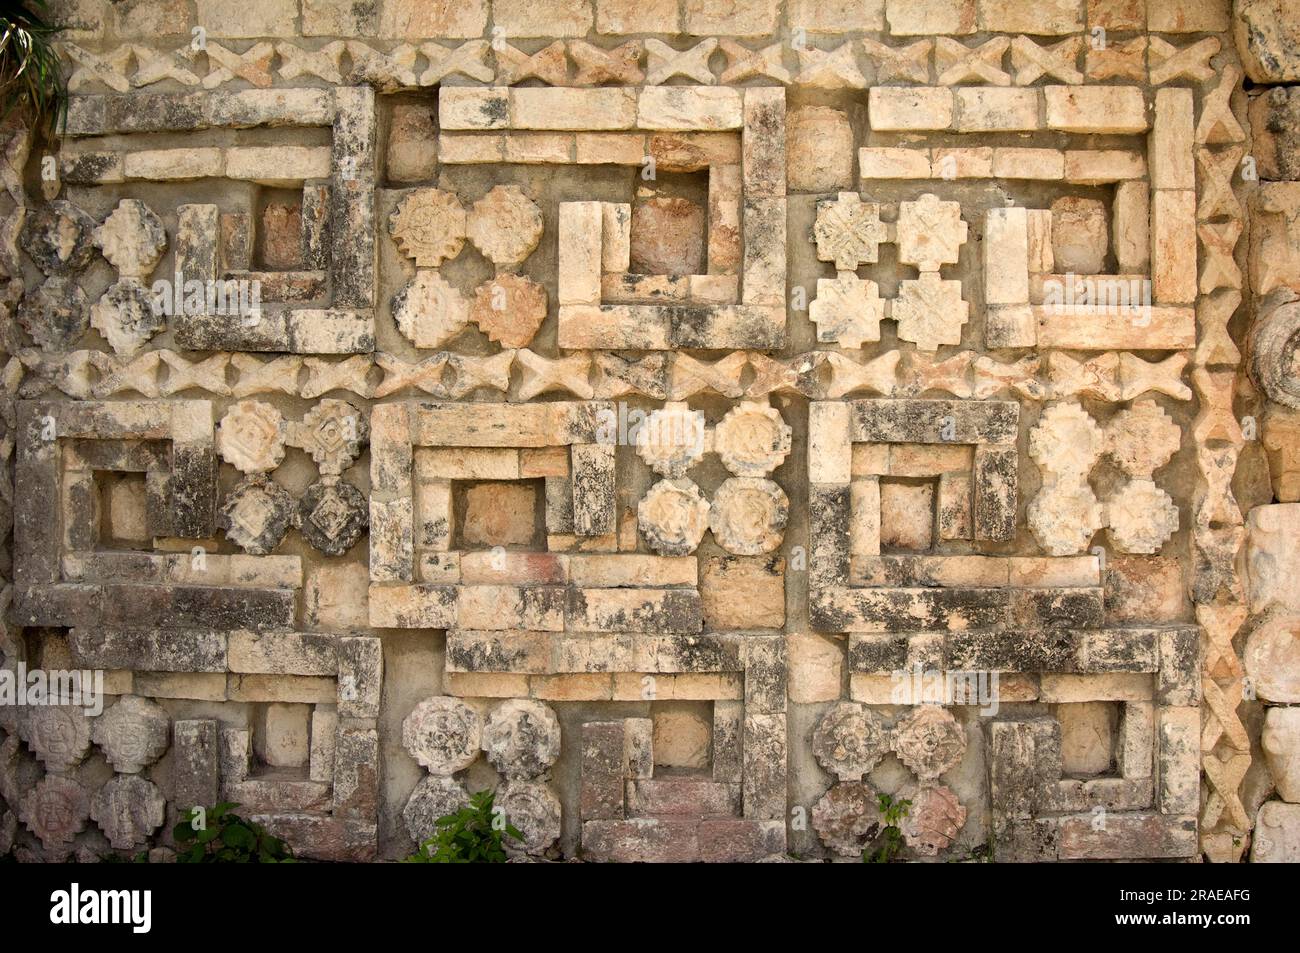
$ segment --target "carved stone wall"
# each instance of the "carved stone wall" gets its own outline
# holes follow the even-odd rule
[[[229,800],[312,859],[402,858],[475,791],[492,788],[526,858],[620,860],[850,859],[873,847],[894,800],[908,858],[1300,860],[1300,539],[1300,87],[1300,17],[1258,0],[739,0],[379,0],[60,0],[70,105],[59,135],[48,142],[12,121],[3,131],[0,207],[5,545],[1,675],[100,673],[103,707],[0,703],[0,852],[35,861],[169,850],[171,826],[186,808]]]

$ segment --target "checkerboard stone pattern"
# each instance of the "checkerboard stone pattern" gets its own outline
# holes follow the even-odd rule
[[[904,804],[901,859],[1294,861],[1300,858],[1300,601],[1300,227],[1300,17],[1267,0],[866,0],[858,3],[553,0],[200,2],[151,8],[94,1],[55,5],[70,108],[54,140],[12,119],[0,131],[1,578],[0,665],[49,675],[66,703],[73,671],[102,686],[102,713],[71,705],[0,705],[0,852],[30,862],[172,852],[171,828],[186,809],[230,800],[305,857],[354,862],[401,858],[484,788],[522,836],[507,851],[530,859],[622,862],[856,858],[879,847],[887,803]]]

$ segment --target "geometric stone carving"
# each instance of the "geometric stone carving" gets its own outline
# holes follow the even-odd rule
[[[433,775],[449,776],[468,767],[477,759],[480,749],[482,726],[478,713],[471,707],[459,699],[446,696],[432,696],[419,703],[403,721],[402,732],[402,746],[424,767]]]
[[[117,355],[131,356],[166,325],[163,314],[155,308],[152,296],[137,278],[124,277],[110,286],[90,310],[90,325],[101,333]]]
[[[124,198],[94,232],[94,243],[121,277],[139,279],[147,277],[157,263],[166,247],[167,239],[161,219],[141,201]]]
[[[749,477],[765,477],[781,464],[790,451],[792,432],[777,409],[765,403],[743,401],[725,415],[715,428],[713,447],[727,469],[736,476]]]
[[[489,261],[502,266],[516,266],[523,262],[537,246],[542,234],[543,222],[541,209],[516,185],[497,185],[473,206],[469,214],[466,228],[469,240]]]
[[[1135,402],[1131,408],[1118,414],[1108,422],[1106,429],[1106,452],[1120,469],[1132,477],[1149,477],[1176,453],[1181,443],[1181,430],[1153,400],[1146,399]]]
[[[683,477],[691,466],[702,457],[705,449],[705,418],[703,412],[690,410],[684,402],[670,402],[651,412],[636,432],[635,441],[637,453],[648,466],[662,476],[670,478]]]
[[[1300,408],[1300,302],[1294,292],[1280,291],[1264,301],[1251,331],[1251,370],[1254,378],[1269,399],[1293,408]]]
[[[350,483],[340,480],[335,476],[327,475],[305,491],[298,505],[298,518],[300,531],[309,544],[327,555],[340,557],[361,539],[369,520],[369,502],[365,494]]]
[[[560,726],[552,710],[541,702],[524,699],[510,699],[497,706],[489,715],[482,731],[482,745],[488,759],[504,777],[510,779],[539,777],[554,763],[560,752]]]
[[[411,191],[400,203],[390,219],[390,232],[402,253],[413,260],[419,268],[435,267],[457,256],[462,249],[466,235],[466,213],[453,193],[434,188],[419,188]]]
[[[1104,520],[1108,527],[1108,536],[1120,552],[1138,554],[1155,554],[1179,527],[1178,509],[1168,494],[1149,479],[1132,479],[1106,501],[1104,507]]]
[[[50,351],[67,350],[78,342],[90,326],[85,293],[73,277],[57,275],[51,277],[22,298],[16,310],[17,321],[31,336],[37,346]]]
[[[145,844],[151,834],[162,825],[165,817],[166,802],[158,787],[148,780],[136,774],[124,774],[113,777],[97,791],[91,803],[90,816],[104,832],[113,848],[121,850],[133,848]]]
[[[1076,401],[1053,403],[1043,413],[1029,436],[1029,454],[1043,474],[1043,487],[1028,508],[1029,523],[1036,539],[1046,552],[1054,556],[1070,555],[1082,551],[1095,533],[1104,524],[1102,508],[1087,481],[1089,473],[1103,451],[1103,432]]]
[[[653,485],[638,504],[638,527],[646,542],[656,552],[665,556],[689,554],[695,550],[709,526],[710,506],[697,485],[686,479],[664,479]]]
[[[436,819],[454,813],[469,803],[469,794],[461,781],[452,777],[430,774],[425,776],[418,782],[407,801],[403,811],[403,818],[407,831],[416,843],[420,844],[437,833]]]
[[[503,843],[509,853],[543,854],[558,838],[561,830],[561,805],[559,799],[547,785],[531,780],[514,779],[506,782],[497,792],[494,804],[507,824],[513,825],[523,835],[522,843],[507,837]]]
[[[229,540],[249,554],[264,555],[274,550],[295,521],[297,502],[281,485],[263,474],[253,473],[233,489],[218,512],[217,524]]]
[[[338,475],[352,465],[369,439],[369,427],[367,414],[346,400],[326,398],[305,415],[300,424],[290,425],[291,442],[309,454],[317,465],[322,476]]]
[[[821,343],[831,343],[847,348],[860,348],[866,343],[880,340],[879,325],[884,316],[885,301],[879,296],[878,285],[873,281],[859,278],[851,272],[844,272],[834,279],[817,279],[817,297],[808,304],[809,317],[817,326],[817,340]]]
[[[861,781],[889,751],[890,734],[879,715],[865,706],[854,702],[839,702],[822,716],[812,737],[813,752],[822,766],[842,781]]]
[[[899,296],[893,302],[892,317],[897,321],[899,339],[915,343],[920,350],[935,351],[941,345],[961,344],[961,327],[968,321],[969,303],[961,299],[961,281],[942,279],[937,271],[925,271],[917,278],[900,282]]]
[[[476,289],[474,298],[469,308],[468,317],[492,340],[507,348],[519,348],[529,344],[545,319],[547,312],[547,294],[544,286],[528,277],[504,274],[487,280]]]
[[[126,695],[94,721],[92,728],[92,739],[116,770],[124,774],[135,774],[157,761],[167,749],[170,730],[170,719],[162,707],[144,698],[134,695]]]
[[[1300,616],[1278,614],[1267,618],[1252,631],[1246,641],[1241,660],[1255,694],[1261,701],[1277,704],[1300,704]]]
[[[897,229],[897,239],[900,263],[916,266],[922,273],[938,271],[941,265],[957,263],[961,245],[967,241],[968,226],[961,218],[961,207],[959,202],[940,201],[937,196],[926,192],[919,200],[900,202]]]
[[[416,348],[433,349],[442,346],[464,330],[469,320],[469,305],[459,290],[448,283],[435,271],[419,270],[411,282],[395,295],[392,301],[392,313],[400,331]]]
[[[905,800],[911,803],[899,825],[906,843],[921,856],[935,856],[951,844],[967,819],[967,811],[950,788],[940,784],[928,784],[921,786],[910,784],[903,787],[895,796],[896,801]]]
[[[28,211],[23,223],[21,240],[24,251],[47,275],[78,273],[88,265],[94,252],[93,234],[96,224],[89,215],[70,202],[57,200]]]
[[[731,477],[718,487],[709,509],[709,526],[718,544],[728,552],[738,555],[760,555],[774,550],[780,545],[789,512],[788,498],[779,485],[768,479],[745,477]]]
[[[836,199],[819,202],[814,230],[818,260],[835,262],[836,271],[852,272],[861,265],[878,261],[878,245],[886,240],[887,228],[879,219],[879,205],[872,203],[863,203],[857,192],[841,192]]]
[[[895,725],[893,746],[901,761],[923,781],[935,779],[958,764],[965,752],[967,744],[964,731],[950,712],[936,705],[922,705],[915,708]]]
[[[231,407],[220,422],[216,436],[216,448],[224,460],[245,474],[265,472],[275,469],[284,458],[285,423],[280,412],[272,405],[257,400],[243,400]]]
[[[881,831],[884,821],[878,802],[878,796],[874,788],[862,781],[837,781],[825,794],[812,809],[812,824],[823,843],[838,854],[848,857],[859,856]]]

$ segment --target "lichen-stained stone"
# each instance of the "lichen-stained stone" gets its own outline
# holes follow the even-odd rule
[[[148,839],[164,822],[166,802],[161,792],[155,784],[137,774],[123,774],[111,779],[98,790],[91,801],[90,816],[104,832],[113,847],[120,850],[133,848],[147,843]]]
[[[637,505],[638,526],[648,545],[656,552],[666,556],[683,556],[692,553],[699,544],[709,526],[709,504],[696,484],[686,479],[664,479],[653,485]]]
[[[57,850],[71,844],[74,837],[84,829],[90,814],[90,795],[82,784],[71,778],[51,774],[46,776],[24,794],[18,806],[18,816],[47,850]]]
[[[1232,28],[1237,50],[1249,76],[1255,83],[1300,83],[1300,25],[1294,16],[1294,11],[1278,0],[1236,0],[1232,5]]]
[[[866,783],[861,781],[840,781],[833,785],[814,806],[812,812],[812,824],[822,842],[830,849],[843,856],[851,857],[860,856],[881,832],[884,826],[884,819],[879,807],[877,791]]]
[[[1255,828],[1252,840],[1251,863],[1300,863],[1300,805],[1273,800],[1263,804],[1256,815]]]
[[[707,558],[701,567],[699,584],[701,605],[706,628],[710,630],[746,630],[762,628],[780,628],[785,623],[785,562],[781,557],[753,558],[728,556]]]
[[[77,344],[88,329],[90,322],[86,295],[75,277],[55,274],[20,299],[15,315],[18,322],[31,336],[36,345],[48,351],[64,351]]]
[[[1265,619],[1248,635],[1242,655],[1242,663],[1258,698],[1262,701],[1279,704],[1300,704],[1300,616],[1286,613],[1280,613],[1274,617]]]
[[[419,703],[405,719],[402,726],[402,745],[418,763],[434,775],[450,776],[470,766],[477,758],[481,747],[482,723],[479,714],[470,706],[459,699],[443,696],[432,696]]]
[[[243,400],[231,407],[220,422],[216,436],[216,449],[224,460],[245,474],[267,472],[276,468],[284,458],[285,426],[281,413],[270,404],[255,400]]]
[[[506,779],[538,778],[554,764],[560,753],[561,735],[559,723],[550,707],[539,701],[523,699],[511,699],[501,703],[489,713],[482,732],[482,746],[488,760]]]
[[[167,751],[170,731],[170,720],[165,710],[147,699],[134,695],[127,695],[93,722],[91,733],[92,741],[100,747],[109,763],[119,772],[127,774],[138,773],[158,760]]]
[[[460,291],[432,270],[420,269],[415,276],[392,300],[392,313],[399,330],[416,348],[431,349],[441,347],[463,331],[469,322],[469,306]]]
[[[82,762],[89,752],[91,739],[91,719],[80,706],[67,704],[49,704],[27,708],[19,721],[18,734],[51,773],[64,773]]]
[[[434,116],[436,110],[425,104],[394,104],[386,154],[386,171],[389,178],[396,182],[418,182],[432,178],[437,168],[437,132]]]
[[[819,763],[841,781],[861,781],[890,750],[890,733],[879,714],[862,704],[855,702],[840,702],[822,716],[812,736],[812,750]]]
[[[389,220],[390,232],[399,249],[419,267],[435,267],[459,255],[466,237],[467,220],[464,208],[454,194],[437,188],[421,188],[412,191],[403,199]]]
[[[252,555],[264,555],[273,551],[296,520],[297,502],[282,486],[262,473],[251,474],[230,492],[218,513],[217,524],[231,542]]]
[[[1300,295],[1289,290],[1281,290],[1265,298],[1251,331],[1250,368],[1253,378],[1269,399],[1291,408],[1300,409]]]
[[[323,476],[339,475],[353,464],[369,441],[369,421],[367,413],[346,400],[324,398],[302,418],[301,422],[290,427],[293,443],[311,456]]]
[[[865,343],[880,341],[880,322],[884,317],[885,301],[880,297],[878,286],[874,281],[859,278],[851,272],[843,272],[834,279],[819,278],[817,282],[817,297],[809,303],[809,318],[817,327],[817,339],[819,343],[831,343],[847,348],[861,348]]]
[[[703,456],[706,446],[706,424],[703,412],[690,410],[685,402],[669,402],[649,415],[636,432],[635,443],[638,456],[653,470],[662,476],[675,479],[682,477]]]
[[[697,275],[704,272],[705,256],[705,227],[706,213],[704,207],[683,197],[652,196],[635,202],[632,210],[630,256],[632,272],[639,274],[662,275]]]
[[[1125,484],[1117,493],[1106,500],[1104,509],[1109,537],[1119,551],[1124,553],[1151,554],[1157,552],[1179,527],[1178,509],[1167,492],[1148,479],[1134,479]]]
[[[487,280],[479,285],[469,306],[468,317],[492,340],[507,348],[521,348],[529,344],[547,316],[547,294],[545,286],[526,276],[503,274]]]
[[[143,279],[149,275],[161,257],[167,245],[166,233],[161,219],[141,201],[134,199],[123,199],[102,223],[94,230],[93,240],[104,256],[123,278]]]
[[[549,786],[538,781],[515,779],[507,781],[497,792],[493,807],[499,809],[505,822],[517,828],[523,836],[522,842],[507,837],[503,843],[508,853],[515,854],[541,855],[560,837],[562,806],[559,799]]]
[[[709,526],[717,543],[728,552],[738,555],[760,555],[775,550],[781,543],[789,514],[788,497],[778,484],[768,479],[748,477],[731,477],[719,486],[709,507]]]
[[[62,275],[78,273],[88,265],[94,252],[93,235],[96,223],[88,214],[71,202],[57,200],[28,211],[24,219],[20,240],[23,249],[46,275]]]
[[[961,245],[967,241],[968,225],[961,217],[961,207],[959,202],[942,201],[933,193],[925,193],[916,201],[900,202],[897,226],[897,240],[900,262],[913,265],[923,272],[937,272],[941,265],[957,263]]]
[[[451,777],[431,774],[424,777],[415,786],[402,811],[403,820],[407,831],[417,845],[434,836],[438,830],[436,822],[438,818],[452,814],[469,804],[470,795],[461,781]]]
[[[151,294],[137,278],[123,277],[108,288],[103,295],[90,309],[90,324],[99,331],[117,354],[129,356],[136,353],[165,326],[165,318]]]
[[[718,424],[714,431],[713,448],[727,469],[734,475],[744,477],[765,477],[780,465],[789,454],[791,447],[792,429],[784,421],[779,411],[770,404],[743,400],[739,405],[731,409]]]
[[[921,705],[895,724],[893,731],[893,749],[903,763],[923,781],[935,779],[957,765],[966,751],[967,742],[965,732],[950,712],[936,705]]]
[[[326,477],[306,489],[298,505],[299,528],[304,538],[314,547],[329,556],[342,556],[359,541],[369,523],[369,505],[366,496],[352,484],[335,478]]]
[[[1262,179],[1300,180],[1300,87],[1276,86],[1251,100],[1249,115],[1258,174]],[[1236,161],[1230,164],[1225,161],[1226,182],[1230,185],[1226,195],[1231,195],[1230,182],[1236,171]],[[1212,165],[1217,154],[1202,149],[1198,154],[1198,160]],[[1227,150],[1227,154],[1239,159],[1239,150]]]
[[[1261,742],[1274,783],[1280,796],[1290,803],[1300,803],[1300,708],[1270,707],[1266,713]]]
[[[962,286],[960,281],[941,278],[938,271],[924,271],[919,278],[901,281],[899,294],[893,303],[891,315],[897,322],[899,339],[916,343],[918,350],[936,351],[940,345],[961,343],[962,328],[968,321],[969,303],[962,299]]]
[[[923,856],[934,856],[952,844],[966,821],[967,811],[950,788],[942,784],[904,785],[895,796],[895,802],[906,800],[911,803],[899,824],[907,845]]]
[[[522,263],[537,246],[543,231],[542,210],[516,185],[497,185],[471,207],[466,224],[466,233],[471,243],[490,261],[497,265],[516,266]]]
[[[861,265],[878,262],[879,244],[886,241],[888,229],[880,220],[878,203],[863,203],[857,192],[841,192],[836,199],[818,202],[813,238],[816,243],[818,260],[833,262],[837,271],[852,272]]]

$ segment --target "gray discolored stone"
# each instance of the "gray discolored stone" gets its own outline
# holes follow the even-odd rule
[[[824,714],[813,733],[813,751],[819,763],[842,781],[858,781],[874,768],[889,750],[889,734],[880,716],[862,704],[851,702],[840,702]]]
[[[482,744],[488,759],[501,774],[508,778],[534,778],[544,773],[559,758],[561,735],[559,723],[550,707],[538,701],[522,699],[510,699],[497,706],[488,716],[483,732]]]
[[[327,482],[323,480],[308,487],[298,506],[300,531],[305,539],[314,547],[327,555],[338,556],[343,554],[359,541],[368,524],[369,506],[365,495],[352,484],[343,481]]]
[[[23,251],[48,275],[65,275],[79,273],[88,265],[94,252],[93,235],[96,223],[87,213],[72,203],[64,200],[57,200],[27,212],[20,238]]]
[[[469,803],[470,796],[461,782],[451,777],[434,775],[428,775],[421,779],[412,792],[405,805],[402,814],[405,826],[412,839],[419,845],[437,833],[437,819],[455,812]]]
[[[296,518],[295,502],[290,494],[280,485],[263,474],[253,474],[243,480],[227,497],[218,515],[217,524],[226,534],[228,538],[246,552],[255,555],[266,555],[276,548]]]
[[[128,849],[145,844],[151,834],[161,826],[165,817],[166,802],[156,785],[139,775],[127,774],[114,777],[96,792],[90,806],[90,816],[101,828],[115,849]]]
[[[24,296],[16,309],[17,322],[27,331],[38,346],[46,350],[66,350],[77,344],[89,327],[90,320],[85,293],[72,277],[54,275]]]

